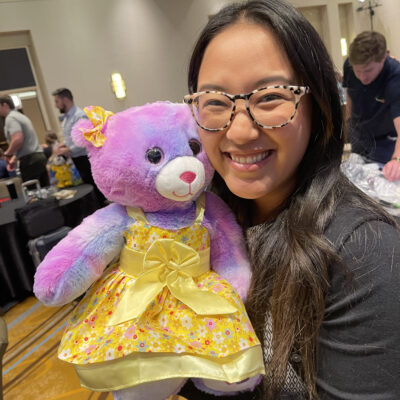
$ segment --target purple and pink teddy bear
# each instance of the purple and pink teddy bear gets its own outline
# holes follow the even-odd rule
[[[39,300],[50,306],[61,306],[86,293],[75,309],[60,344],[59,358],[74,365],[83,386],[96,391],[112,391],[115,399],[165,399],[178,392],[189,377],[200,390],[217,395],[233,395],[240,392],[253,390],[260,382],[264,369],[261,347],[243,306],[250,284],[251,273],[240,228],[231,212],[219,197],[205,190],[211,181],[214,172],[201,145],[190,110],[186,105],[157,102],[114,114],[99,107],[89,107],[85,110],[89,118],[80,120],[73,129],[73,141],[88,150],[94,181],[110,203],[87,218],[48,253],[36,271],[34,291]]]

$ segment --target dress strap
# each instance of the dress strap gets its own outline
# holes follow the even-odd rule
[[[205,209],[205,193],[202,193],[200,197],[197,199],[196,204],[196,218],[194,222],[194,223],[199,224],[201,224],[203,220]],[[145,215],[142,209],[138,207],[131,207],[127,206],[126,209],[129,216],[130,217],[136,220],[139,220],[147,224],[148,223]]]
[[[126,209],[129,216],[130,217],[136,220],[138,220],[142,222],[147,224],[148,223],[144,213],[142,209],[138,207],[131,207],[127,206]]]
[[[203,220],[205,209],[205,201],[206,201],[205,197],[205,193],[202,193],[196,202],[196,218],[195,223],[197,224],[201,224]]]

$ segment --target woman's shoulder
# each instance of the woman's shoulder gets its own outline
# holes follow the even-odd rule
[[[371,208],[365,208],[347,203],[342,203],[337,209],[331,222],[325,232],[325,237],[333,246],[338,258],[337,262],[330,267],[330,275],[331,293],[339,292],[350,283],[350,287],[354,290],[358,287],[362,292],[362,287],[368,287],[370,292],[382,292],[384,297],[386,292],[400,286],[400,230],[395,222],[382,210]]]
[[[334,246],[338,250],[349,240],[351,236],[358,232],[363,231],[367,233],[373,234],[373,232],[388,232],[390,236],[396,236],[400,233],[396,225],[384,211],[380,211],[378,207],[375,209],[370,207],[364,207],[361,205],[356,205],[348,201],[341,201],[337,207],[330,222],[325,231],[325,236]]]

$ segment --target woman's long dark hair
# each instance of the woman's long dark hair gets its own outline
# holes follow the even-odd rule
[[[324,238],[324,232],[333,217],[337,204],[341,201],[347,201],[355,206],[365,208],[384,219],[389,219],[375,204],[353,186],[340,172],[340,166],[344,142],[342,114],[334,68],[326,49],[318,34],[307,20],[292,6],[280,0],[251,0],[244,3],[227,6],[209,21],[200,36],[193,52],[189,68],[188,83],[190,93],[197,91],[198,74],[206,48],[212,39],[227,27],[241,21],[256,23],[270,30],[284,49],[299,81],[294,83],[309,86],[311,90],[312,108],[312,126],[309,144],[303,159],[298,168],[296,188],[286,202],[284,209],[275,220],[247,230],[247,240],[253,272],[253,281],[247,304],[248,311],[258,335],[262,339],[268,310],[272,316],[273,326],[273,359],[267,366],[266,390],[273,396],[282,388],[290,355],[295,352],[302,356],[299,371],[306,386],[310,400],[318,397],[315,385],[317,340],[324,313],[325,299],[329,286],[329,266],[339,260],[331,246]],[[213,184],[214,190],[231,206],[244,230],[249,227],[252,220],[252,201],[239,198],[230,192],[222,178],[216,173]]]

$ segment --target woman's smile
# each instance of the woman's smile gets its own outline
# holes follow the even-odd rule
[[[251,172],[255,171],[259,169],[267,163],[273,153],[272,149],[267,151],[257,152],[252,153],[230,152],[224,152],[223,154],[227,157],[231,167],[236,169],[239,171]]]

